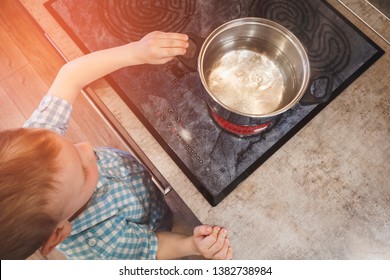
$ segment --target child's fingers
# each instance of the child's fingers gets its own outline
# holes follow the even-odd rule
[[[227,235],[227,230],[224,228],[220,228],[217,233],[216,229],[214,234],[214,229],[213,231],[213,235],[217,237],[216,238],[215,243],[210,246],[209,250],[214,254],[222,249],[225,243],[225,242]]]
[[[213,227],[205,225],[195,227],[194,232],[194,238],[198,240],[198,244],[200,251],[204,257],[211,259],[231,259],[233,255],[233,251],[230,247],[230,242],[227,236],[227,229],[216,226]]]
[[[229,259],[229,254],[230,242],[228,238],[225,238],[221,249],[214,253],[213,258],[213,259],[222,260]]]
[[[184,41],[188,41],[189,39],[188,35],[186,34],[181,33],[177,33],[167,32],[168,33],[164,33],[165,37],[169,38],[170,39],[180,40]]]
[[[155,36],[156,38],[163,39],[180,40],[184,41],[188,41],[189,38],[187,34],[182,33],[168,32],[154,31],[149,34],[151,36]]]
[[[211,226],[207,225],[202,225],[195,227],[193,234],[195,238],[205,236],[207,236],[212,232],[213,228]]]
[[[168,47],[170,48],[165,48],[164,51],[166,52],[166,56],[170,57],[174,57],[180,55],[184,55],[186,52],[186,48],[176,48]]]
[[[218,233],[218,237],[215,245],[220,247],[223,246],[224,243],[227,236],[227,229],[225,228],[221,228]]]
[[[176,56],[183,55],[186,53],[186,48],[184,47],[159,47],[155,46],[151,52],[151,56],[157,61],[155,62],[166,62],[171,60],[175,58]]]
[[[180,52],[179,54],[183,54],[182,52],[187,49],[189,45],[188,40],[188,36],[184,34],[168,33],[156,33],[148,39],[150,43],[150,44],[155,45],[161,48],[167,49],[173,49]],[[178,54],[174,53],[170,56],[178,55]]]
[[[181,40],[169,39],[162,39],[158,40],[160,47],[169,48],[175,48],[173,47],[182,48],[187,48],[189,45],[188,41]]]
[[[230,245],[228,248],[228,252],[226,258],[226,259],[231,260],[233,259],[233,249]]]
[[[207,235],[204,235],[203,240],[202,238],[201,244],[202,248],[208,252],[207,254],[209,255],[213,255],[215,252],[215,250],[210,250],[217,241],[218,239],[218,235],[221,229],[219,226],[215,226],[211,229],[213,230]]]

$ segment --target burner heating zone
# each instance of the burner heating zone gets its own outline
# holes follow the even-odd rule
[[[146,34],[157,30],[161,31],[178,32],[184,31],[190,21],[190,17],[196,12],[196,0],[186,0],[182,1],[170,0],[162,0],[158,1],[148,0],[99,0],[99,10],[100,16],[103,22],[113,35],[125,41],[136,41],[140,39]]]
[[[213,118],[216,123],[221,127],[231,133],[235,135],[242,136],[249,136],[256,135],[260,133],[271,126],[271,122],[261,124],[259,125],[255,125],[247,126],[235,124],[226,120],[218,115],[214,111],[210,110]]]

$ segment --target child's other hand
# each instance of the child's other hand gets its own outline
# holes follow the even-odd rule
[[[202,225],[194,228],[194,244],[196,248],[200,253],[203,257],[210,259],[225,260],[233,258],[233,250],[227,237],[227,230],[218,226],[213,227],[206,225]]]
[[[171,60],[178,55],[184,55],[188,46],[188,37],[186,34],[174,33],[167,33],[158,31],[154,31],[146,35],[139,41],[138,40],[139,59],[141,59],[142,63],[151,64],[163,64]]]

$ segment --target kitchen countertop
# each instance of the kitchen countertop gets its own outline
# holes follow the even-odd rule
[[[385,54],[312,120],[234,190],[231,194],[215,207],[210,205],[148,131],[112,89],[102,80],[91,85],[99,98],[193,212],[204,223],[221,225],[228,228],[232,245],[235,251],[235,259],[390,259],[390,46],[371,29],[364,24],[336,0],[328,0],[331,4],[384,50]],[[82,53],[43,6],[44,1],[20,0],[68,59],[79,57]]]

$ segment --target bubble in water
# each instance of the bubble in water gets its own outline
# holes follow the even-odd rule
[[[285,87],[282,73],[275,63],[266,56],[258,52],[246,49],[241,49],[228,52],[222,56],[212,65],[210,73],[207,79],[207,83],[209,88],[215,97],[222,103],[236,111],[249,114],[266,114],[277,110],[281,104]]]

